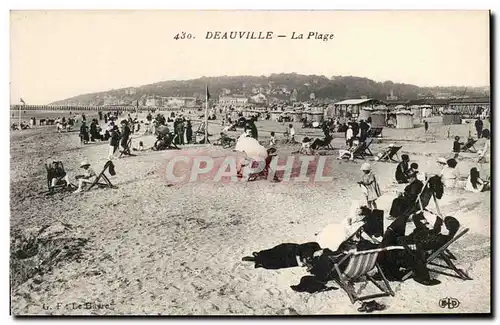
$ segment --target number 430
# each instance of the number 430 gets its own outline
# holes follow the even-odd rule
[[[191,39],[193,38],[192,34],[188,33],[187,35],[186,32],[183,32],[176,34],[174,37],[175,40],[182,39]]]

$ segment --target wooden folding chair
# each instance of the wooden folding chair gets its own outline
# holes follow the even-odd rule
[[[316,149],[317,150],[323,149],[324,150],[334,150],[333,146],[331,144],[332,139],[333,141],[333,137],[329,136],[327,137],[325,137],[323,141],[324,141],[324,143],[323,145],[319,145]]]
[[[463,236],[469,231],[469,228],[465,228],[460,231],[451,239],[445,244],[437,250],[427,252],[429,255],[426,260],[426,264],[429,271],[464,280],[472,280],[472,278],[463,270],[456,267],[452,260],[457,260],[454,254],[450,253],[449,246],[455,242]],[[403,278],[403,281],[407,279],[413,275],[413,271],[409,271]],[[438,259],[445,262],[446,265],[436,263],[435,260],[439,260]],[[453,271],[454,273],[446,272],[440,269],[445,269]],[[416,249],[415,245],[408,246],[413,249]],[[435,267],[430,269],[429,265]]]
[[[394,296],[395,294],[377,261],[380,252],[392,250],[404,250],[404,247],[400,246],[391,246],[387,247],[363,251],[351,251],[338,262],[334,262],[334,279],[339,285],[348,295],[352,304],[358,301],[380,297],[390,296]],[[382,292],[364,296],[358,296],[355,291],[354,284],[355,282],[359,282],[363,278],[365,278],[365,282],[370,281]],[[377,283],[373,276],[369,274],[375,268],[380,276],[381,276],[384,286]],[[341,272],[340,265],[349,259],[347,266],[344,271]]]
[[[129,138],[129,139],[126,145],[126,149],[125,147],[121,152],[120,150],[120,154],[119,158],[120,158],[124,155],[132,156],[136,156],[136,155],[131,153],[132,142],[132,138]]]
[[[268,155],[265,160],[265,165],[262,171],[255,173],[249,175],[247,181],[254,181],[260,179],[267,179],[269,175],[270,164],[271,164],[273,158],[277,156],[275,148],[269,148],[268,151]],[[276,175],[275,174],[274,179],[276,181],[278,180]]]
[[[398,163],[400,160],[398,153],[398,151],[403,147],[401,146],[394,146],[387,149],[378,160],[380,162],[389,162],[389,161]],[[398,157],[397,158],[397,160],[394,159],[394,156]]]
[[[478,141],[476,140],[470,140],[461,147],[461,152],[466,152],[477,153],[477,150],[474,145]]]
[[[363,154],[366,156],[374,156],[369,147],[373,143],[373,139],[371,139],[371,138],[364,142],[364,145],[363,150],[364,150]]]
[[[114,166],[111,160],[110,160],[105,163],[105,164],[103,169],[96,178],[94,182],[87,188],[87,192],[95,186],[99,186],[101,188],[105,188],[107,187],[115,189],[117,188],[117,186],[113,185],[107,176],[106,176],[105,172],[109,170],[112,165],[114,169]]]

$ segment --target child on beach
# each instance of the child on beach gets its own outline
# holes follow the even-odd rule
[[[275,132],[271,132],[270,137],[270,144],[269,144],[271,147],[276,145]]]
[[[368,208],[372,209],[377,209],[376,199],[381,196],[381,192],[377,181],[374,174],[372,173],[370,163],[365,163],[361,166],[361,170],[364,173],[361,179],[358,183],[361,187],[362,190],[366,197],[367,203]]]

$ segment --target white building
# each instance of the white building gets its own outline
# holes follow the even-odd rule
[[[248,104],[248,99],[246,96],[240,95],[234,95],[230,96],[220,96],[219,99],[219,105],[228,106],[244,106]]]
[[[267,100],[266,96],[260,93],[250,98],[252,102],[260,104],[263,104],[267,102]]]

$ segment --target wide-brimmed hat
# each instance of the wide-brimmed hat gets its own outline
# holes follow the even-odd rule
[[[90,166],[90,162],[89,164],[88,162],[84,160],[84,161],[81,162],[80,167],[81,168],[85,167],[86,166]]]
[[[438,158],[437,161],[439,163],[445,165],[447,164],[447,162],[445,158]]]
[[[371,170],[371,165],[368,163],[363,163],[360,169],[363,171],[367,171]]]
[[[388,147],[394,147],[396,145],[392,143],[391,144],[390,143]]]

